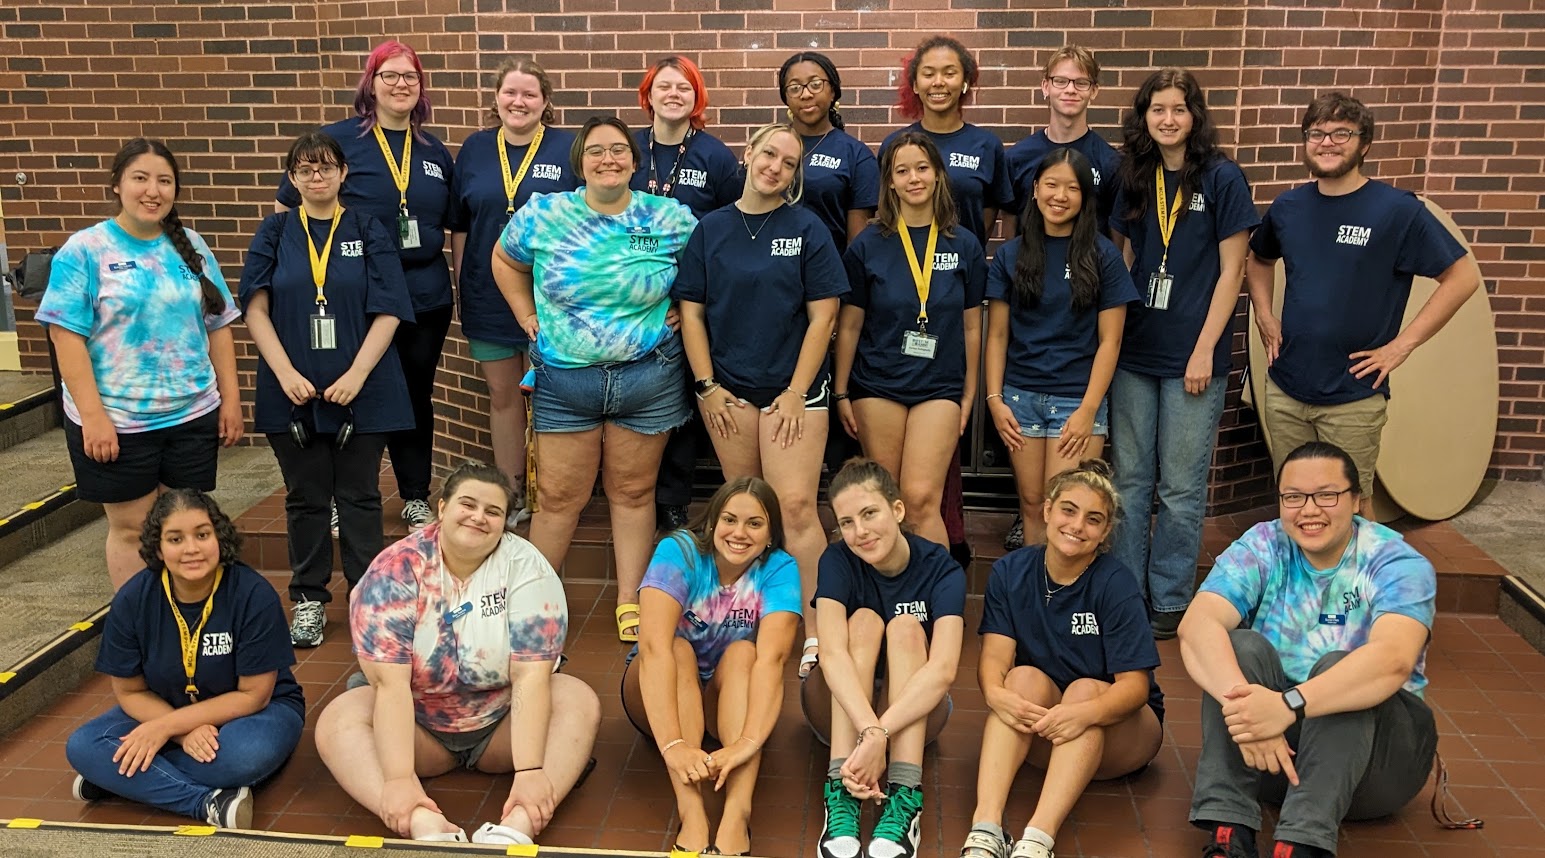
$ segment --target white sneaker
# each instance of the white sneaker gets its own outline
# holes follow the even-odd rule
[[[420,499],[413,499],[405,502],[401,515],[402,519],[407,522],[410,528],[415,530],[422,529],[434,521],[435,516],[427,501]]]
[[[293,648],[313,648],[319,646],[323,640],[323,631],[326,624],[325,608],[324,603],[304,600],[294,606],[290,631]]]
[[[1009,858],[1054,858],[1054,854],[1051,849],[1038,842],[1023,837],[1014,846]]]
[[[519,831],[512,828],[494,823],[486,823],[471,835],[471,842],[481,844],[508,844],[531,845],[535,843],[532,839]]]
[[[529,509],[523,505],[521,507],[514,509],[507,515],[504,526],[505,530],[511,532],[515,531],[519,524],[530,519],[531,515]]]

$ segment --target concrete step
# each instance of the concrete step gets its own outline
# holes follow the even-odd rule
[[[12,565],[27,555],[61,538],[102,516],[102,505],[77,500],[63,429],[53,428],[42,434],[0,451],[0,529],[0,568],[10,575]]]
[[[0,371],[0,452],[44,434],[60,425],[61,416],[57,392],[49,376]]]

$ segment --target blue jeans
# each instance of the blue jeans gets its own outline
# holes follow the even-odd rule
[[[76,730],[67,741],[66,754],[70,765],[89,782],[117,796],[200,820],[205,818],[205,805],[213,790],[251,786],[269,777],[291,756],[299,741],[305,720],[288,705],[271,702],[266,708],[254,714],[230,721],[218,729],[219,748],[213,761],[205,763],[194,760],[177,745],[169,741],[155,757],[149,769],[129,777],[120,774],[112,758],[122,743],[121,739],[140,724],[116,706]]]
[[[1226,377],[1215,376],[1201,396],[1186,393],[1183,378],[1159,378],[1117,368],[1110,388],[1111,446],[1116,487],[1128,512],[1117,528],[1113,544],[1114,556],[1135,573],[1141,590],[1153,611],[1166,613],[1186,610],[1194,593],[1207,496],[1209,470],[1225,397]],[[1150,544],[1150,508],[1156,491],[1160,505]]]

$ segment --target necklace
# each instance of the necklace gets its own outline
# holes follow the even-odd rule
[[[1049,606],[1052,596],[1072,585],[1070,584],[1064,584],[1054,589],[1050,587],[1049,578],[1049,570],[1043,570],[1044,605]]]
[[[759,235],[766,227],[770,221],[772,216],[778,209],[776,208],[768,212],[759,226],[753,232],[745,212],[736,208],[740,213],[745,228],[753,242],[756,241]]]
[[[805,153],[807,157],[815,153],[818,148],[835,128],[835,126],[832,126],[812,145],[807,149]]]

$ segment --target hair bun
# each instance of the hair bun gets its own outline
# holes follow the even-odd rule
[[[1098,475],[1108,479],[1112,479],[1114,474],[1112,466],[1105,460],[1098,457],[1081,460],[1078,466],[1078,470],[1087,471]]]

